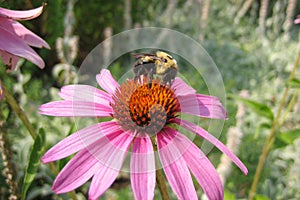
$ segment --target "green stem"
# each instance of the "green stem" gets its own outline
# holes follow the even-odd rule
[[[5,87],[2,82],[2,86],[1,84],[4,93],[4,97],[5,97],[7,102],[17,115],[21,120],[29,132],[32,138],[35,139],[36,137],[36,133],[34,128],[30,122],[28,118],[13,96],[6,87]]]
[[[4,94],[4,96],[7,102],[17,115],[21,120],[29,132],[34,141],[37,135],[34,128],[30,122],[27,116],[17,102],[13,96],[9,91],[3,84],[2,82],[0,83]],[[77,200],[76,193],[73,191],[68,193],[69,197],[74,200]],[[55,165],[54,164],[50,164],[51,170],[56,174],[58,174],[58,170],[59,171]]]
[[[276,116],[273,122],[270,132],[263,148],[262,154],[261,154],[257,168],[255,173],[254,178],[250,191],[249,195],[249,199],[252,200],[254,197],[256,193],[257,186],[262,172],[265,162],[273,144],[274,143],[276,134],[278,129],[279,121],[282,112],[284,107],[286,104],[286,100],[288,96],[289,88],[289,86],[286,86],[284,92],[284,93],[280,102],[279,108]],[[288,80],[292,80],[294,78],[296,70],[299,65],[300,61],[300,49],[299,49],[295,63],[288,79]],[[282,121],[279,123],[281,124],[284,122]]]
[[[156,179],[157,185],[161,194],[162,200],[169,200],[170,198],[167,191],[166,182],[163,174],[161,169],[159,168],[158,164],[158,160],[157,156],[155,156],[156,170]],[[154,151],[155,152],[157,152],[157,147],[155,139],[155,136],[151,136],[153,137],[150,137]]]
[[[285,121],[288,115],[294,106],[297,101],[299,92],[298,90],[294,92],[292,97],[287,108],[284,113],[282,119],[279,124],[279,128],[281,128]]]

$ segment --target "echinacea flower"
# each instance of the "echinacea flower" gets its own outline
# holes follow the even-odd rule
[[[192,88],[186,84],[180,78],[176,78],[171,86],[161,84],[160,80],[156,79],[149,83],[147,78],[137,81],[129,79],[120,85],[116,82],[108,70],[104,69],[96,77],[98,83],[105,92],[92,86],[84,85],[71,85],[61,88],[59,95],[64,100],[47,103],[40,107],[40,113],[51,116],[80,117],[113,117],[111,121],[102,122],[89,126],[74,133],[61,141],[45,153],[42,158],[43,164],[64,158],[78,152],[66,165],[55,179],[52,189],[57,193],[63,193],[73,190],[86,182],[93,176],[89,190],[89,199],[96,199],[104,193],[112,184],[116,178],[121,168],[127,153],[131,148],[130,173],[132,189],[135,199],[153,199],[155,186],[156,170],[155,150],[156,148],[161,164],[171,188],[179,199],[198,199],[191,175],[192,173],[205,192],[209,199],[224,199],[222,183],[214,167],[202,151],[185,136],[178,131],[180,126],[207,140],[213,144],[229,157],[247,175],[247,169],[241,161],[222,143],[216,138],[205,130],[193,123],[180,118],[180,113],[185,113],[202,117],[222,119],[226,118],[226,112],[217,97],[199,94]]]
[[[45,5],[31,10],[21,11],[11,10],[0,7],[0,56],[2,59],[3,63],[7,66],[9,70],[13,70],[16,66],[19,59],[19,57],[25,58],[39,67],[44,68],[45,64],[41,57],[29,46],[40,48],[44,47],[50,49],[49,45],[42,39],[34,33],[29,30],[24,26],[15,20],[29,20],[38,17],[42,12]]]

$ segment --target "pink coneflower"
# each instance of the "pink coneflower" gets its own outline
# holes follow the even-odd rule
[[[31,46],[40,48],[44,47],[50,49],[49,45],[42,39],[34,33],[29,30],[24,26],[15,20],[29,20],[38,17],[42,13],[44,6],[40,7],[35,9],[24,11],[18,11],[0,8],[0,56],[2,59],[3,63],[7,66],[9,70],[13,70],[16,66],[19,59],[19,57],[25,58],[39,67],[44,68],[45,64],[41,57],[29,46]]]
[[[121,85],[116,82],[108,70],[103,69],[96,77],[98,83],[106,92],[87,85],[71,85],[63,87],[59,94],[63,100],[45,104],[40,107],[40,113],[53,116],[78,117],[112,117],[112,121],[102,122],[87,127],[74,133],[61,141],[53,147],[42,157],[42,161],[46,163],[61,159],[78,152],[63,169],[55,179],[52,189],[57,193],[64,193],[75,189],[93,177],[89,189],[89,199],[96,199],[100,196],[112,185],[120,170],[127,153],[131,148],[130,172],[132,189],[135,199],[153,199],[155,186],[156,172],[155,149],[157,149],[162,168],[171,187],[179,199],[197,199],[197,195],[192,181],[191,172],[205,192],[209,199],[223,199],[223,187],[220,179],[214,167],[202,151],[185,136],[179,132],[180,126],[209,141],[231,158],[234,163],[247,175],[247,170],[243,163],[220,141],[205,130],[191,122],[181,119],[180,114],[185,113],[202,117],[222,119],[226,118],[226,111],[216,97],[199,94],[179,78],[175,79],[171,87],[167,85],[162,85],[160,80],[156,79],[149,83],[146,78],[137,82],[130,78]]]

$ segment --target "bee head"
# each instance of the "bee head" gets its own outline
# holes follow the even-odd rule
[[[158,52],[157,50],[156,55],[160,60],[160,64],[164,66],[166,68],[164,69],[171,68],[175,70],[178,70],[178,68],[176,60],[170,55],[165,52],[159,51]]]

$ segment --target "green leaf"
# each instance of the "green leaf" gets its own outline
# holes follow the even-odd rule
[[[22,200],[23,200],[26,198],[26,194],[36,174],[38,167],[40,163],[41,156],[43,155],[45,148],[45,133],[43,129],[40,129],[38,134],[35,140],[32,148],[30,154],[29,160],[25,174],[22,189]]]
[[[293,143],[295,139],[300,138],[300,129],[294,129],[296,130],[292,130],[285,132],[283,132],[277,135],[278,140],[279,140],[286,144],[287,145],[291,144]]]
[[[299,79],[295,79],[295,78],[291,80],[289,80],[286,84],[286,85],[291,87],[292,88],[300,88],[300,80]]]
[[[255,195],[253,199],[256,200],[271,200],[269,198],[263,195],[259,194],[257,195]]]
[[[235,195],[231,192],[227,190],[225,190],[224,193],[224,199],[229,200],[236,200]]]
[[[250,108],[255,112],[261,116],[262,116],[272,121],[274,120],[274,115],[271,109],[267,105],[248,99],[237,96],[231,96],[240,101]]]

